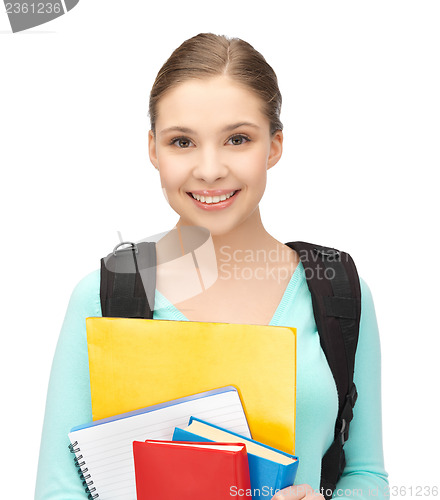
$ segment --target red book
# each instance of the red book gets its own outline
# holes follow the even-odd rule
[[[238,443],[189,442],[148,440],[144,442],[134,441],[133,448],[136,480],[137,500],[150,500],[154,499],[167,500],[200,500],[204,499],[217,500],[231,500],[231,492],[237,494],[238,489],[250,490],[250,480],[247,453],[245,444]]]

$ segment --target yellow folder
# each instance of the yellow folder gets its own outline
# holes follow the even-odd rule
[[[290,327],[185,321],[99,317],[86,317],[93,419],[100,419],[201,392],[233,384],[239,391],[253,439],[290,453],[294,452],[295,434],[296,372],[296,329]]]

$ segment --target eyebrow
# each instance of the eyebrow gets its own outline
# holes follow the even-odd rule
[[[253,123],[249,122],[237,122],[239,123],[232,124],[225,127],[220,131],[223,132],[221,133],[230,131],[243,126],[249,126],[257,129],[261,128],[259,126]],[[166,128],[159,132],[159,135],[162,135],[168,132],[173,131],[178,131],[184,133],[192,134],[196,134],[196,132],[190,128],[177,126],[171,126],[173,127]]]

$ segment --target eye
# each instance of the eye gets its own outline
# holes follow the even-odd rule
[[[249,142],[250,140],[248,137],[242,134],[236,134],[228,139],[228,144],[231,140],[232,141],[232,145],[236,146],[244,144],[245,142]]]
[[[184,149],[184,148],[188,148],[191,143],[191,140],[186,137],[176,137],[170,141],[170,145],[175,145],[179,148]]]

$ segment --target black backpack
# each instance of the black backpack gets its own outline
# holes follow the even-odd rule
[[[285,244],[297,252],[303,265],[312,300],[314,315],[320,338],[320,342],[335,380],[338,396],[338,415],[336,420],[334,440],[322,459],[321,478],[321,493],[329,500],[345,467],[345,456],[343,447],[348,438],[350,423],[353,417],[353,410],[357,397],[357,392],[353,380],[355,356],[358,339],[361,308],[361,295],[359,277],[354,263],[349,254],[335,249],[303,242],[290,242]],[[116,246],[112,253],[101,259],[101,277],[100,298],[103,317],[152,318],[154,309],[156,251],[155,242],[142,242],[138,243],[124,242]],[[127,244],[131,247],[122,249],[117,248]]]

